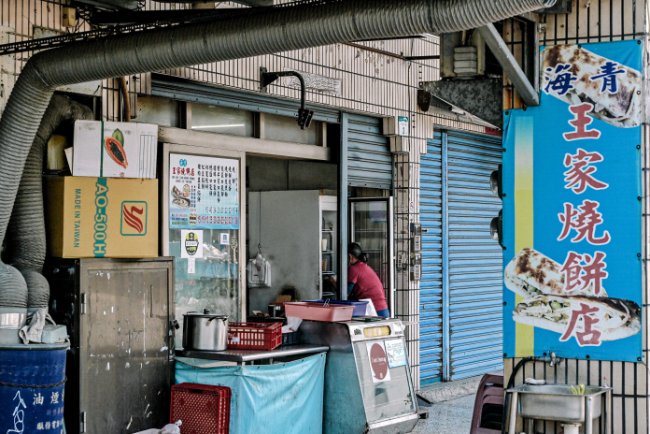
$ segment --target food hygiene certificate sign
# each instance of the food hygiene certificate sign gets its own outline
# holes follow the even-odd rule
[[[641,156],[643,111],[642,66],[642,45],[639,40],[596,44],[550,46],[541,49],[541,104],[537,107],[510,111],[505,114],[503,173],[504,293],[504,350],[506,357],[540,356],[554,351],[559,357],[640,362],[642,354],[641,310],[642,294],[642,188]]]
[[[240,221],[239,196],[239,160],[235,159],[169,153],[169,219],[170,229],[185,229],[189,228],[212,229],[239,229]]]

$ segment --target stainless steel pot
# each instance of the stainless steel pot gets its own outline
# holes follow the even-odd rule
[[[188,350],[215,351],[222,351],[226,349],[227,344],[228,316],[213,314],[206,310],[204,313],[190,312],[184,315],[183,340],[183,349]]]

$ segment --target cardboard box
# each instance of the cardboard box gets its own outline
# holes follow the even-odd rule
[[[139,178],[156,179],[157,150],[158,146],[158,126],[153,124],[118,122],[76,121],[74,130],[72,175],[77,176]]]
[[[77,177],[53,177],[45,177],[46,221],[48,240],[48,251],[51,256],[67,258],[96,257],[119,258],[158,257],[158,180],[153,180]]]

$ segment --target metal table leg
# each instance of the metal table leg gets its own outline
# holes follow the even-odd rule
[[[509,427],[508,434],[516,434],[517,411],[518,399],[518,392],[511,392],[511,397],[509,415],[510,419],[509,420]]]
[[[592,410],[592,406],[593,396],[585,396],[585,416],[584,425],[585,429],[584,434],[593,434],[593,418],[591,408]]]
[[[609,416],[613,410],[612,407],[612,388],[605,393],[605,401],[604,422],[605,420],[604,434],[608,434],[610,433],[609,428],[609,417],[613,416]]]

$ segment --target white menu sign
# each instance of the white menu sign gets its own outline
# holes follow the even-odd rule
[[[186,229],[190,228],[213,229],[239,229],[240,223],[239,176],[239,160],[235,159],[169,153],[169,219],[170,229]]]

